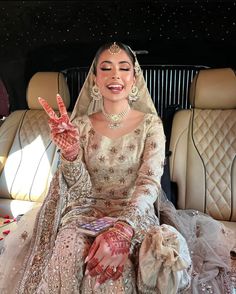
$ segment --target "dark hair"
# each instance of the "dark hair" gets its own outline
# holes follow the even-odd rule
[[[98,50],[95,56],[94,61],[93,72],[96,76],[97,64],[98,60],[100,56],[104,51],[109,49],[114,43],[115,42],[110,42],[101,46]],[[135,64],[135,56],[133,52],[131,51],[130,47],[120,42],[116,42],[116,43],[121,49],[125,51],[130,58],[133,64],[133,67]]]

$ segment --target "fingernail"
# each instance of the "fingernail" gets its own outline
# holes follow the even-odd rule
[[[86,276],[89,272],[88,269],[86,269],[85,274]]]
[[[86,257],[84,262],[87,263],[88,260],[88,256]]]

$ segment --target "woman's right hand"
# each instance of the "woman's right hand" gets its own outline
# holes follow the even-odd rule
[[[58,147],[61,151],[64,158],[70,161],[75,160],[78,154],[79,150],[79,133],[77,128],[70,122],[68,114],[65,106],[61,96],[57,93],[57,100],[59,111],[61,116],[59,118],[54,111],[50,106],[44,99],[40,97],[38,98],[39,102],[47,113],[49,117],[49,126],[51,130],[51,136],[53,141]]]

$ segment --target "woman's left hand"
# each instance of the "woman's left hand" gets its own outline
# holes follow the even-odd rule
[[[87,266],[85,274],[88,274],[93,277],[98,276],[95,286],[95,288],[102,284],[109,279],[115,280],[119,278],[122,274],[124,267],[129,255],[131,241],[133,234],[133,229],[127,224],[121,222],[117,222],[112,228],[96,237],[95,241],[91,247],[88,255],[85,262],[87,262]]]

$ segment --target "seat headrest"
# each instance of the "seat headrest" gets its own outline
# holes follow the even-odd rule
[[[206,69],[200,70],[198,74],[194,78],[191,85],[190,92],[190,103],[194,108],[207,109],[232,109],[236,108],[236,76],[234,71],[230,68],[220,68],[218,69]]]
[[[70,104],[70,96],[68,86],[65,78],[63,73],[57,72],[36,72],[32,77],[29,82],[27,90],[27,101],[29,109],[42,109],[41,105],[38,101],[38,97],[44,98],[54,110],[58,110],[58,107],[56,99],[56,94],[60,94],[64,102],[67,110]]]

